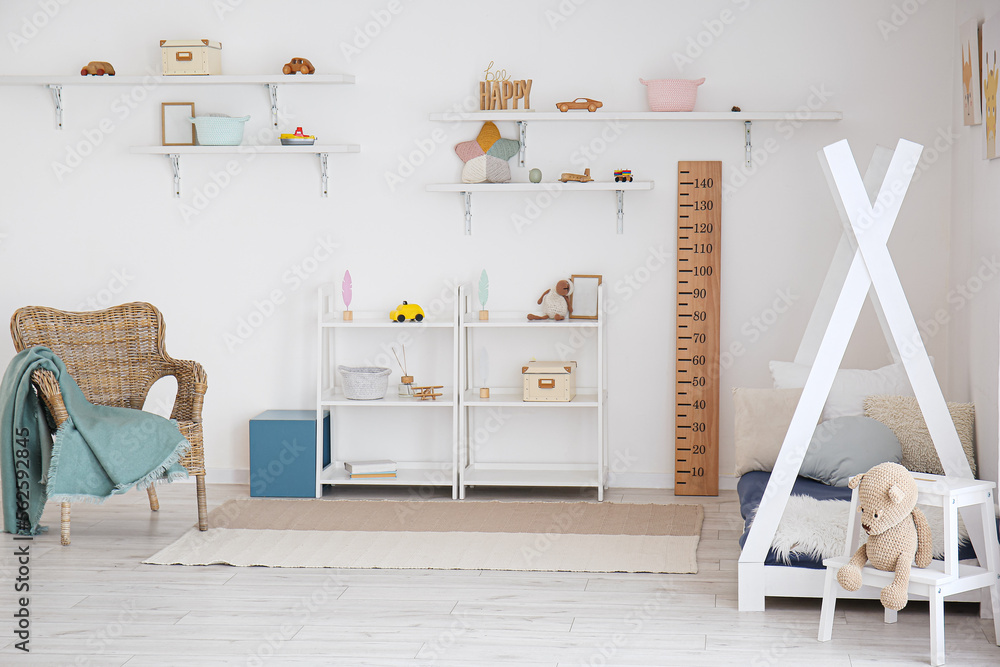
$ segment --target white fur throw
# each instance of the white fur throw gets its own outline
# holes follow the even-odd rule
[[[846,500],[818,500],[807,496],[793,495],[789,499],[772,544],[779,562],[788,563],[791,553],[818,559],[844,555],[847,521],[851,503]],[[943,519],[941,508],[917,505],[925,514],[931,529],[933,541],[933,555],[940,558],[944,553]],[[959,533],[960,545],[968,543],[968,535],[964,525],[959,517]],[[862,530],[861,541],[865,542],[866,536]]]

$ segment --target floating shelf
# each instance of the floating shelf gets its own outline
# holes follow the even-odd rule
[[[593,181],[584,183],[574,182],[564,183],[557,181],[544,183],[482,183],[470,184],[460,183],[428,184],[427,191],[435,192],[457,192],[464,195],[465,205],[465,235],[471,235],[472,215],[472,192],[561,192],[614,191],[617,195],[617,234],[623,234],[623,207],[625,191],[644,191],[653,190],[654,181],[614,182]]]
[[[634,121],[688,122],[695,121],[739,121],[744,123],[746,166],[752,166],[751,126],[753,121],[837,121],[843,119],[843,113],[838,111],[810,111],[806,114],[796,111],[739,111],[645,112],[617,111],[602,111],[590,112],[579,110],[564,112],[552,111],[512,110],[508,111],[439,112],[429,114],[429,120],[451,122],[475,122],[496,121],[517,123],[521,143],[518,166],[525,166],[527,127],[528,121],[567,121],[571,122]]]
[[[120,85],[157,87],[164,85],[218,85],[251,84],[264,85],[268,88],[271,105],[272,125],[278,127],[278,106],[277,85],[356,84],[356,76],[343,74],[309,75],[182,75],[167,76],[147,74],[143,75],[87,76],[61,75],[56,76],[38,75],[20,75],[0,76],[0,86],[45,86],[51,91],[55,107],[58,130],[63,128],[63,114],[62,87],[67,86],[91,86],[95,87]]]
[[[319,156],[321,173],[321,196],[328,197],[328,154],[357,153],[362,149],[358,144],[337,144],[327,145],[318,144],[310,146],[252,145],[228,146],[132,146],[130,152],[136,154],[152,154],[165,155],[170,159],[174,176],[174,197],[180,197],[181,189],[180,155],[205,155],[228,154],[248,155],[263,154],[310,154]]]

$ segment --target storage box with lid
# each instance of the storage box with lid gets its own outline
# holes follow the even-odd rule
[[[222,75],[221,64],[222,43],[206,39],[199,40],[160,40],[163,75]]]
[[[523,389],[523,401],[548,402],[570,402],[576,395],[576,379],[577,361],[531,361],[522,367]]]

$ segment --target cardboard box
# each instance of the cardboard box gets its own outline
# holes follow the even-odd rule
[[[523,401],[533,401],[570,402],[576,395],[576,379],[577,361],[533,361],[522,367],[523,389]]]
[[[218,75],[222,74],[221,65],[221,57],[222,43],[204,39],[200,40],[160,40],[163,75]]]

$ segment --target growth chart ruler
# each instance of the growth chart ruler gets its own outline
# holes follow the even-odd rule
[[[675,495],[718,495],[719,405],[720,319],[721,161],[680,161],[678,165],[678,188],[675,417]]]

